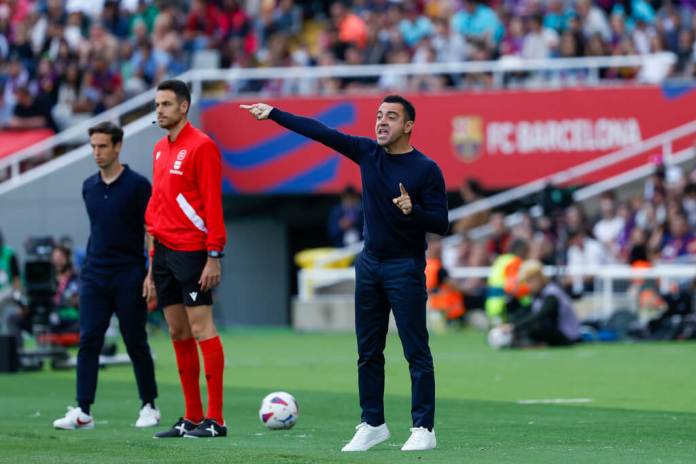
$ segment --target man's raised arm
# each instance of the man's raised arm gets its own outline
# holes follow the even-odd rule
[[[366,139],[345,134],[339,131],[328,127],[319,121],[314,119],[295,115],[278,109],[264,103],[256,103],[249,105],[240,105],[240,109],[245,109],[258,120],[262,120],[269,119],[290,130],[319,142],[333,149],[349,158],[359,164],[364,152],[360,145],[369,139]]]

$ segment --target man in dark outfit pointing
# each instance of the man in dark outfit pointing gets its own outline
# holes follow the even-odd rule
[[[409,101],[399,95],[385,97],[376,113],[376,140],[348,135],[327,127],[315,120],[294,115],[262,103],[241,106],[259,120],[270,119],[284,127],[326,145],[360,165],[363,193],[365,246],[356,262],[356,282],[355,305],[360,401],[362,416],[353,438],[342,451],[365,451],[389,438],[390,434],[384,419],[384,349],[387,335],[390,308],[394,315],[411,375],[412,393],[412,426],[410,437],[402,447],[403,451],[420,451],[435,448],[436,442],[434,430],[435,392],[434,372],[426,325],[426,293],[424,270],[425,266],[426,232],[445,234],[448,228],[447,201],[443,175],[435,162],[409,144],[415,120],[415,109]]]

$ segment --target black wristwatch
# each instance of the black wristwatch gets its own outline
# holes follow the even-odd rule
[[[208,253],[208,257],[212,258],[217,259],[224,257],[224,253],[220,251],[213,250],[209,250]]]

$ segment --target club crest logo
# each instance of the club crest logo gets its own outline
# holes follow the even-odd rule
[[[465,162],[470,163],[476,161],[480,156],[484,140],[483,125],[483,118],[476,116],[457,116],[452,119],[452,131],[451,140],[452,146],[459,159]]]
[[[181,166],[181,165],[187,154],[187,151],[184,149],[178,153],[175,161],[173,165],[173,169],[176,170],[180,170]]]

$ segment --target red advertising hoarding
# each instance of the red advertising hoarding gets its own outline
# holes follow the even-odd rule
[[[668,88],[646,86],[542,91],[506,91],[406,96],[415,104],[417,115],[412,144],[436,161],[442,169],[449,189],[456,190],[465,178],[475,178],[487,188],[502,188],[514,186],[548,175],[645,140],[693,120],[696,113],[696,92],[691,88]],[[225,191],[229,193],[250,194],[337,192],[349,184],[360,187],[359,171],[352,162],[324,146],[287,131],[270,121],[257,122],[237,106],[243,101],[205,101],[201,113],[202,128],[217,141],[223,154]],[[315,118],[346,133],[374,138],[375,114],[380,102],[380,96],[341,97],[268,99],[267,103],[291,112]],[[578,180],[586,184],[644,163],[662,150],[656,149]],[[672,148],[675,152],[694,144],[694,137],[676,140]]]

